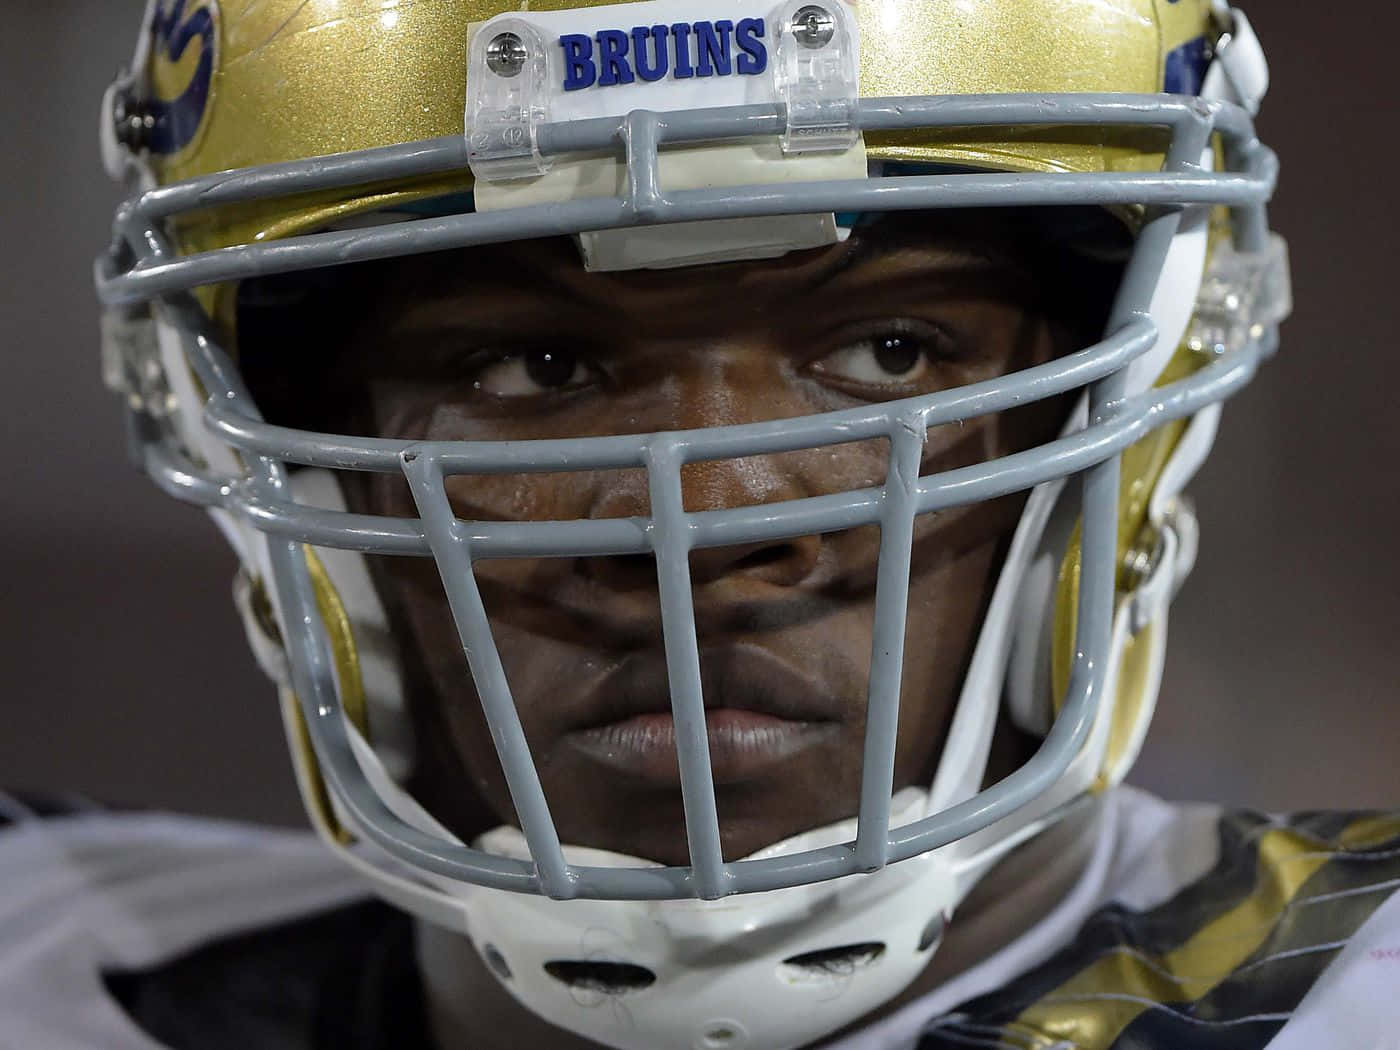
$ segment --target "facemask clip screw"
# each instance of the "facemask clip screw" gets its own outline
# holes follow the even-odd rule
[[[493,73],[503,77],[514,77],[521,72],[529,56],[528,52],[519,35],[509,32],[502,32],[492,39],[486,48],[486,64]]]
[[[823,47],[829,43],[834,36],[836,27],[835,19],[825,8],[815,5],[801,7],[793,16],[791,24],[793,36],[803,47],[814,49]]]

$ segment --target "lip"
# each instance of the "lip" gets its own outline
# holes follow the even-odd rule
[[[758,647],[744,645],[705,650],[701,654],[701,672],[712,775],[716,783],[732,783],[759,777],[770,767],[826,740],[837,730],[842,711],[836,698],[774,655]],[[562,739],[592,760],[651,782],[672,786],[680,784],[676,738],[663,654],[653,651],[632,654],[600,680],[580,702],[578,722]]]

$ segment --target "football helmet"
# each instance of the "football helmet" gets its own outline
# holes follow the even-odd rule
[[[1286,250],[1265,219],[1278,165],[1252,128],[1268,73],[1248,18],[1217,0],[714,0],[444,2],[149,0],[134,61],[103,98],[100,133],[107,169],[132,187],[97,266],[106,380],[126,399],[132,455],[164,491],[207,508],[241,559],[237,596],[259,661],[277,681],[300,785],[315,828],[391,902],[467,935],[499,982],[534,1012],[610,1047],[777,1050],[829,1033],[897,995],[925,966],[958,902],[997,860],[1127,773],[1157,698],[1170,602],[1195,558],[1196,521],[1181,491],[1211,448],[1221,401],[1248,383],[1290,308]],[[574,236],[589,269],[610,270],[772,257],[841,239],[851,214],[1000,206],[1109,209],[1133,239],[1103,339],[1047,363],[977,384],[822,414],[681,432],[506,442],[426,442],[311,432],[265,422],[239,371],[237,286],[251,278],[546,235]],[[881,538],[862,783],[851,817],[733,860],[721,855],[688,562],[690,551],[873,525]],[[473,573],[481,559],[651,556],[655,560],[691,863],[668,866],[559,840]],[[459,842],[402,785],[414,751],[387,616],[364,563],[379,553],[435,559],[520,822]],[[915,518],[1011,493],[1029,493],[989,604],[933,783],[895,793],[892,770]],[[871,438],[888,439],[888,474],[878,486],[754,506],[687,512],[679,480],[685,464],[817,448]],[[444,479],[465,474],[644,469],[652,501],[646,518],[466,522],[452,512]],[[1077,406],[1055,440],[1002,458],[920,476],[920,453],[929,429],[1068,394]],[[347,511],[338,480],[346,470],[403,474],[420,516],[393,520]],[[998,717],[1044,738],[1034,757],[1002,780],[984,783]]]

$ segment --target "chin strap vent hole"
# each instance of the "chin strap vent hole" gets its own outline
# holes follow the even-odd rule
[[[488,943],[483,948],[482,952],[485,962],[494,974],[501,980],[510,980],[513,976],[512,972],[502,953],[493,945]]]
[[[741,1026],[732,1021],[717,1021],[710,1024],[704,1031],[696,1045],[701,1050],[738,1050],[746,1045],[746,1034]]]
[[[794,955],[784,960],[780,968],[780,974],[788,980],[798,982],[827,981],[848,977],[860,970],[873,964],[884,954],[886,947],[883,942],[863,942]]]
[[[656,976],[651,970],[635,964],[601,961],[578,961],[556,960],[544,964],[545,971],[552,977],[577,991],[597,993],[605,995],[621,995],[647,988],[655,982]]]
[[[941,912],[931,918],[922,932],[918,946],[918,951],[922,952],[934,948],[941,942],[946,926],[946,916]]]

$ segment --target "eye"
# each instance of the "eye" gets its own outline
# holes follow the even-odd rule
[[[591,370],[573,353],[556,349],[523,351],[499,358],[486,364],[477,372],[473,388],[496,397],[527,397],[575,389],[586,385],[594,379]]]
[[[902,393],[917,387],[929,378],[940,356],[944,356],[946,337],[937,329],[926,325],[901,324],[879,329],[828,354],[807,367],[819,377],[843,385],[858,387],[875,394]]]

